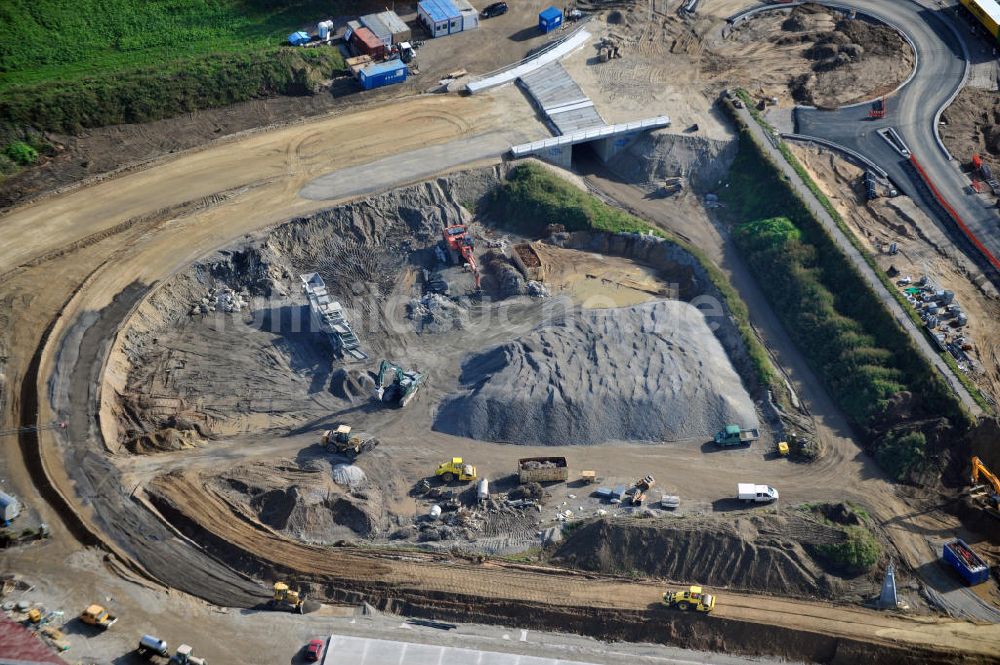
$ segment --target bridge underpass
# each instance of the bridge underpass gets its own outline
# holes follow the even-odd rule
[[[511,147],[511,153],[515,158],[535,156],[565,168],[571,168],[573,157],[573,145],[588,144],[602,162],[606,162],[643,132],[670,126],[668,116],[658,116],[640,121],[610,125],[605,122],[592,102],[558,60],[521,76],[516,80],[544,117],[554,137]]]

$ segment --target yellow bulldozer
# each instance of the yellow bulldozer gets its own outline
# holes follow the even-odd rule
[[[677,609],[683,611],[687,611],[691,610],[706,613],[711,612],[715,605],[716,600],[714,596],[704,592],[700,586],[691,586],[683,591],[669,591],[663,594],[663,603],[668,607]]]
[[[462,482],[476,481],[477,477],[477,470],[475,466],[464,463],[463,458],[459,457],[454,457],[448,462],[442,463],[436,470],[435,475],[441,478],[443,482],[450,483],[456,479]]]
[[[273,585],[273,595],[267,604],[268,609],[279,611],[287,611],[295,613],[303,613],[303,609],[305,597],[297,591],[293,590],[284,582],[278,582]]]

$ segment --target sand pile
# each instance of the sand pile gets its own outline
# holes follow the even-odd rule
[[[443,400],[433,428],[451,434],[489,441],[552,445],[597,443],[612,440],[666,441],[709,436],[726,422],[757,426],[754,406],[706,319],[695,307],[680,301],[662,301],[625,308],[581,311],[544,325],[512,342],[470,357],[463,363],[460,390]]]
[[[644,575],[737,589],[765,591],[773,594],[790,593],[797,596],[830,597],[854,590],[855,584],[824,573],[823,568],[808,555],[803,545],[839,542],[843,537],[842,531],[798,516],[756,516],[734,520],[706,519],[677,521],[596,520],[575,530],[554,554],[555,560],[581,569],[619,574],[640,573]],[[863,577],[857,584],[867,592],[867,581]]]

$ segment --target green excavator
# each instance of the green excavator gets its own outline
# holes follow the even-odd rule
[[[415,371],[408,371],[386,360],[382,360],[376,382],[376,398],[383,402],[403,407],[412,401],[424,379],[424,375]]]

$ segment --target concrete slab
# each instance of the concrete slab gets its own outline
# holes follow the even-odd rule
[[[322,665],[531,665],[598,665],[593,663],[461,648],[376,639],[333,635],[328,643]]]

